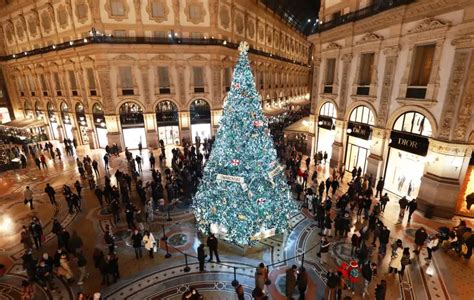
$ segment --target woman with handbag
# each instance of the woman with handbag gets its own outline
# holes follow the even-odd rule
[[[149,256],[150,258],[154,258],[153,254],[156,241],[152,233],[148,231],[146,231],[144,232],[143,241],[145,249],[149,252]]]
[[[391,272],[393,271],[395,275],[396,273],[401,271],[402,267],[402,263],[401,262],[403,254],[402,240],[397,240],[395,244],[394,243],[394,247],[389,265],[389,274],[393,273]]]

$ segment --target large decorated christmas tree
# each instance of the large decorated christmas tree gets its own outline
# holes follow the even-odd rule
[[[210,157],[205,166],[203,177],[194,199],[195,215],[199,229],[205,233],[210,231],[220,237],[240,245],[250,245],[256,240],[279,233],[284,232],[289,226],[288,220],[291,215],[297,211],[296,205],[293,200],[284,173],[284,168],[279,164],[265,116],[263,114],[259,95],[256,89],[255,83],[248,59],[248,46],[247,42],[242,42],[239,47],[240,54],[234,71],[232,85],[223,109],[223,114]]]

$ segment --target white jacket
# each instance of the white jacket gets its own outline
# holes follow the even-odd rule
[[[149,237],[145,235],[144,236],[143,238],[144,248],[149,251],[149,250],[153,249],[155,242],[156,242],[152,233],[150,231],[150,233]]]
[[[439,239],[437,238],[433,238],[435,239],[430,239],[427,244],[427,248],[433,249],[434,248],[438,245],[439,241]]]

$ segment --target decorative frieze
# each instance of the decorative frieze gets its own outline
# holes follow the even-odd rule
[[[456,118],[456,111],[460,101],[463,89],[463,85],[468,67],[466,64],[470,57],[470,51],[456,51],[449,81],[442,115],[439,129],[438,138],[447,140],[450,138],[451,130],[453,127],[453,123]]]
[[[374,33],[366,33],[360,40],[355,43],[358,45],[373,42],[379,42],[383,40],[383,37],[378,35]]]
[[[328,51],[332,50],[341,49],[342,47],[342,46],[336,43],[332,42],[330,43],[325,47],[324,51]]]
[[[441,28],[445,28],[449,26],[450,26],[450,22],[444,22],[440,20],[431,18],[430,17],[426,17],[416,26],[408,31],[409,34],[418,33],[426,31],[429,31]]]
[[[465,62],[466,65],[469,65],[468,74],[470,74],[465,85],[465,88],[457,115],[456,121],[453,133],[453,140],[462,142],[466,142],[470,133],[472,129],[474,104],[474,76],[471,74],[474,74],[474,59],[471,58],[469,63]]]
[[[351,52],[346,54],[342,55],[341,59],[343,63],[343,67],[342,74],[341,83],[339,103],[338,107],[339,107],[338,115],[343,116],[345,112],[347,99],[347,92],[349,81],[350,68],[351,64],[352,56]]]
[[[386,124],[388,116],[390,105],[390,101],[392,93],[394,77],[395,72],[396,68],[396,64],[398,57],[398,47],[392,47],[384,49],[384,54],[388,53],[390,55],[386,57],[384,75],[383,73],[382,89],[380,97],[380,101],[378,113],[377,115],[378,117],[377,123],[382,126]]]

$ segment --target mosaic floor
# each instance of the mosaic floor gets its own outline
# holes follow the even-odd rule
[[[163,236],[163,228],[168,239],[170,258],[165,258],[166,246],[162,240],[154,259],[144,257],[137,261],[128,240],[129,233],[123,220],[114,230],[119,239],[118,252],[121,278],[118,282],[107,287],[100,285],[100,276],[92,262],[92,253],[95,247],[106,248],[102,237],[105,226],[112,224],[110,214],[105,210],[101,210],[92,192],[88,188],[84,190],[83,212],[70,216],[61,195],[56,194],[61,206],[56,210],[43,192],[45,183],[49,182],[58,190],[65,183],[72,184],[79,177],[72,157],[60,163],[49,162],[47,170],[33,169],[31,162],[29,168],[0,174],[0,208],[3,218],[7,217],[14,221],[10,229],[0,229],[0,263],[6,266],[7,272],[0,280],[0,299],[19,299],[19,287],[26,274],[21,265],[22,247],[19,242],[19,228],[36,215],[45,223],[46,241],[43,250],[53,254],[57,242],[51,233],[51,221],[54,216],[71,232],[75,230],[84,240],[84,249],[89,262],[87,268],[90,276],[83,286],[69,285],[55,278],[56,291],[46,293],[38,286],[35,299],[74,299],[74,295],[81,289],[89,293],[100,291],[105,299],[180,299],[183,292],[190,286],[197,288],[206,299],[236,299],[232,282],[235,278],[244,286],[247,299],[251,299],[250,293],[254,287],[254,271],[259,262],[271,264],[270,273],[271,284],[265,287],[270,299],[285,299],[285,271],[288,266],[304,263],[310,278],[306,299],[323,299],[325,288],[325,273],[330,268],[335,268],[339,263],[350,259],[350,240],[334,240],[331,246],[329,264],[324,267],[316,255],[320,238],[318,229],[312,219],[312,215],[304,209],[291,218],[291,230],[286,234],[273,237],[260,242],[255,249],[248,250],[244,256],[240,255],[244,250],[221,241],[219,246],[222,264],[206,263],[206,272],[200,274],[195,257],[197,246],[206,239],[195,231],[192,211],[185,207],[178,207],[170,211],[171,221],[167,221],[167,215],[158,215],[154,223],[147,226],[157,238]],[[434,253],[434,258],[429,264],[423,259],[426,255],[425,249],[407,270],[406,275],[401,283],[394,277],[387,274],[389,255],[379,262],[378,273],[374,283],[384,279],[388,281],[387,299],[474,299],[474,263],[440,250]],[[412,245],[415,230],[422,225],[431,231],[448,222],[449,226],[458,223],[459,217],[448,221],[439,219],[428,220],[415,213],[411,224],[395,225],[398,212],[397,200],[392,196],[382,220],[390,227],[392,239],[401,238],[405,244]],[[23,203],[22,191],[26,183],[34,190],[35,210],[31,211]],[[102,164],[103,150],[78,149],[79,156],[87,153]],[[126,166],[121,156],[111,160],[111,172]],[[145,159],[143,178],[147,180],[152,177]],[[319,174],[327,174],[330,170],[320,169]],[[375,284],[371,284],[369,291],[372,295]],[[353,229],[361,225],[354,220]],[[303,262],[301,253],[305,253]],[[362,299],[358,295],[353,299]],[[42,252],[34,251],[39,256]]]

